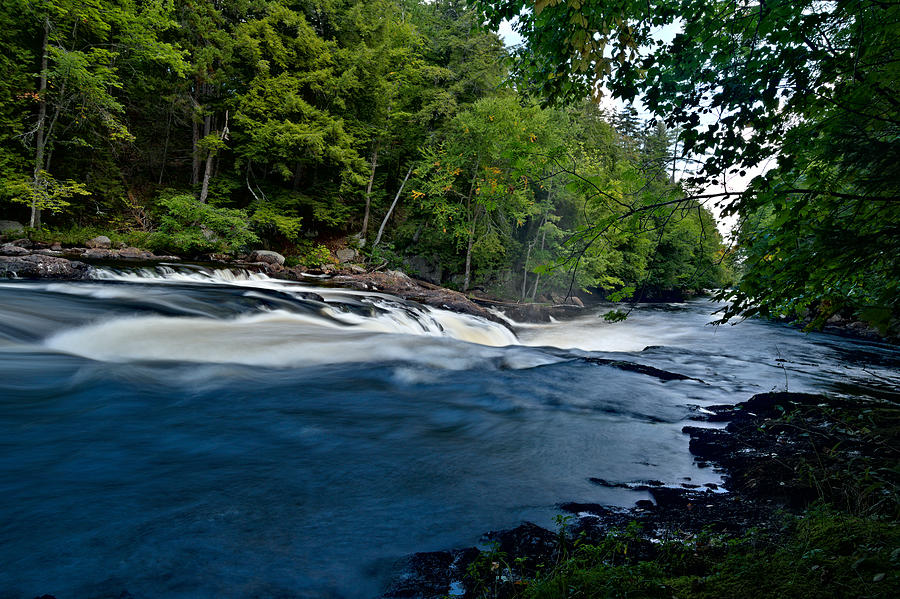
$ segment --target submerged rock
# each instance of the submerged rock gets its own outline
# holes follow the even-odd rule
[[[590,357],[586,357],[582,360],[592,363],[609,366],[622,370],[634,372],[655,377],[665,382],[675,380],[693,380],[703,383],[704,381],[678,373],[674,373],[649,366],[625,361]]]

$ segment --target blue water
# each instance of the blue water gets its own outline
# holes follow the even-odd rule
[[[86,283],[0,282],[0,597],[30,598],[47,593],[63,598],[118,597],[125,589],[135,597],[374,597],[382,591],[404,554],[476,544],[482,533],[530,521],[549,526],[560,502],[579,501],[629,506],[643,494],[594,486],[589,476],[624,482],[650,478],[676,484],[689,477],[695,483],[718,481],[717,473],[695,466],[680,428],[698,406],[742,400],[768,389],[887,394],[899,379],[900,355],[891,348],[752,321],[733,327],[708,328],[709,302],[640,308],[626,323],[608,324],[593,313],[574,322],[518,327],[516,339],[504,329],[377,296],[315,288],[263,280],[235,280],[206,275],[152,277],[146,274]],[[583,361],[590,356],[636,361],[704,380],[670,382]]]

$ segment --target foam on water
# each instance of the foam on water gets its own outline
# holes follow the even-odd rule
[[[522,348],[519,352],[503,351],[488,345],[504,340],[489,328],[460,319],[443,318],[452,334],[448,338],[435,328],[415,327],[411,321],[392,315],[370,318],[344,313],[332,313],[333,318],[277,310],[222,320],[208,318],[148,316],[113,319],[59,332],[45,340],[46,348],[102,361],[119,362],[154,360],[242,364],[273,367],[300,366],[355,362],[398,361],[419,363],[439,368],[458,370],[494,363],[505,367],[520,368],[555,362],[560,358]]]
[[[130,285],[52,283],[42,287],[48,291],[104,299],[147,300],[147,286],[177,284],[230,286],[248,289],[244,296],[266,300],[266,293],[275,292],[293,297],[301,311],[267,308],[264,304],[230,318],[161,315],[113,317],[56,332],[43,343],[49,349],[104,361],[167,360],[273,366],[297,366],[352,362],[403,361],[450,369],[463,369],[493,363],[509,367],[526,367],[558,361],[555,357],[529,350],[508,353],[490,349],[518,345],[516,336],[508,327],[479,317],[423,306],[381,293],[310,286],[300,283],[273,279],[263,274],[226,270],[176,270],[167,266],[133,271],[96,270],[95,278],[104,281],[126,282]],[[325,300],[310,299],[310,293]]]

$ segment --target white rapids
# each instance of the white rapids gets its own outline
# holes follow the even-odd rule
[[[245,298],[274,291],[316,308],[299,311],[263,307],[227,318],[201,316],[131,315],[98,320],[52,334],[43,343],[49,349],[102,361],[166,360],[244,364],[276,367],[325,364],[345,362],[406,361],[449,369],[466,369],[488,361],[514,369],[559,361],[553,356],[523,348],[504,351],[497,349],[520,345],[516,336],[508,327],[479,317],[416,304],[379,292],[313,286],[270,278],[264,274],[218,270],[177,271],[168,267],[125,272],[97,270],[95,279],[134,284],[112,287],[87,284],[49,284],[47,289],[59,293],[114,298],[147,297],[149,284],[155,293],[159,285],[178,284],[233,286],[246,289]],[[326,301],[308,300],[312,293]],[[367,310],[353,310],[347,306],[365,306]]]

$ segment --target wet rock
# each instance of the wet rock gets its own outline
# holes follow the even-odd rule
[[[88,265],[81,262],[73,261],[62,258],[37,254],[33,254],[25,256],[0,256],[0,278],[71,279],[82,279],[87,277],[90,269]]]
[[[622,370],[643,374],[655,377],[665,382],[675,380],[692,380],[702,382],[702,380],[687,376],[682,374],[666,371],[649,366],[625,361],[607,359],[590,357],[586,357],[581,360],[591,363],[609,366]]]
[[[61,257],[63,256],[63,252],[50,249],[40,249],[35,251],[32,253],[48,256]]]
[[[27,255],[31,253],[28,249],[15,245],[11,243],[7,243],[0,246],[0,255],[7,256],[22,256]]]
[[[111,247],[111,240],[106,236],[101,235],[93,238],[84,244],[89,248],[93,248],[108,249]]]
[[[63,248],[61,243],[59,242],[55,242],[51,244],[50,249],[56,251],[61,251]]]
[[[398,573],[382,597],[389,598],[414,598],[429,599],[446,598],[454,589],[454,582],[458,588],[466,576],[466,572],[470,563],[477,558],[480,552],[474,547],[460,550],[418,553],[407,558],[397,565]]]
[[[498,543],[497,549],[508,556],[514,556],[520,558],[517,563],[517,570],[526,576],[533,576],[541,564],[552,563],[556,561],[561,548],[558,534],[530,522],[526,522],[511,530],[490,533],[485,537],[490,541]]]
[[[255,262],[261,262],[269,264],[274,264],[283,265],[285,261],[285,257],[279,253],[267,250],[255,250],[250,255],[249,260]]]
[[[573,296],[570,298],[572,303],[577,306],[583,308],[585,307],[583,302],[580,298],[576,296]]]
[[[595,515],[605,515],[611,513],[608,508],[599,504],[591,503],[568,502],[558,506],[564,511],[575,514],[584,513],[589,513]]]
[[[399,271],[389,271],[385,272],[371,272],[349,275],[338,275],[332,278],[333,282],[360,289],[375,289],[427,305],[462,313],[476,315],[506,325],[503,321],[480,306],[461,293],[424,282],[413,279]],[[323,265],[322,272],[330,272],[324,267],[334,265]]]

